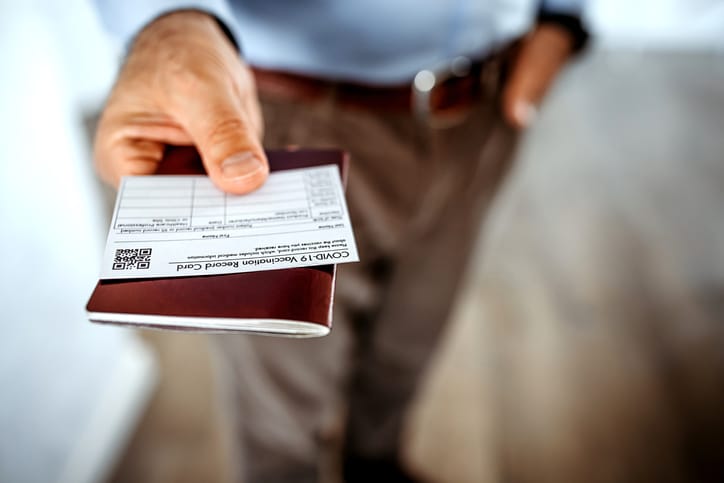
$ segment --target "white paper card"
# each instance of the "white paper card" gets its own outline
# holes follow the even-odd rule
[[[222,192],[205,176],[128,176],[123,178],[119,191],[103,260],[101,279],[169,277],[247,272],[358,261],[358,255],[337,165],[272,172],[262,188],[250,194],[238,196]]]

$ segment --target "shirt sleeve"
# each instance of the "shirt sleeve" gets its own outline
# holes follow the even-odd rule
[[[238,46],[238,28],[232,10],[226,0],[205,0],[189,1],[167,0],[94,0],[103,24],[107,31],[128,47],[136,34],[151,21],[164,14],[179,10],[191,9],[206,12],[215,17],[232,41]]]
[[[583,0],[542,0],[540,3],[540,11],[553,14],[559,14],[580,16],[583,8]]]
[[[577,52],[583,49],[587,44],[589,40],[589,34],[582,20],[583,8],[583,4],[584,0],[541,0],[537,19],[539,24],[553,24],[567,31],[570,35],[573,41],[573,51]]]

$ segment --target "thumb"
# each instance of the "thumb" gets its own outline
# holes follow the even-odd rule
[[[223,191],[236,194],[244,194],[259,188],[265,181],[269,172],[268,161],[261,144],[258,126],[258,105],[253,106],[257,109],[256,118],[249,111],[250,102],[242,103],[231,86],[227,89],[209,85],[204,91],[204,95],[189,96],[186,100],[181,118],[186,130],[199,151],[207,173],[212,181]]]

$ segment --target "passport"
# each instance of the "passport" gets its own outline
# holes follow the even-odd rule
[[[336,264],[208,275],[161,277],[99,279],[86,307],[88,317],[91,322],[136,327],[205,332],[238,332],[293,337],[317,337],[327,335],[331,330],[336,271]],[[347,179],[349,159],[345,151],[332,149],[267,150],[271,172],[332,165],[338,166],[343,185]],[[204,169],[196,149],[189,147],[170,147],[159,166],[158,175],[204,175]]]

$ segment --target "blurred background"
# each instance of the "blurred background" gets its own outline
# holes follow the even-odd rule
[[[724,481],[724,3],[719,0],[588,0],[584,16],[594,36],[590,49],[568,68],[547,99],[534,126],[526,133],[513,171],[497,201],[449,329],[410,417],[406,457],[433,482],[529,482]],[[116,72],[122,49],[104,35],[90,0],[0,2],[0,251],[6,254],[0,278],[0,482],[224,482],[224,457],[215,423],[213,379],[204,338],[200,336],[156,332],[144,333],[90,325],[83,308],[95,282],[113,196],[95,180],[90,155],[91,129]]]

